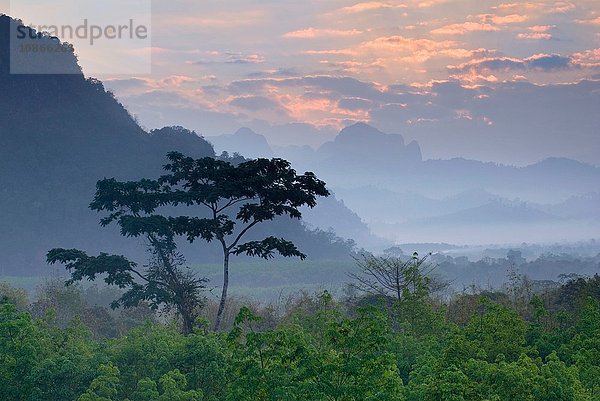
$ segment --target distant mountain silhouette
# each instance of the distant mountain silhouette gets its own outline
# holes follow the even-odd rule
[[[343,163],[354,168],[363,168],[368,165],[372,168],[380,168],[410,165],[422,161],[420,146],[415,142],[405,145],[403,136],[396,134],[386,134],[369,125],[362,123],[357,123],[343,129],[333,141],[323,144],[317,153],[321,162],[328,165]]]
[[[277,151],[286,156],[302,169],[310,165],[314,171],[337,188],[356,188],[364,186],[373,186],[401,193],[412,192],[435,198],[445,197],[476,188],[508,198],[518,197],[540,203],[552,203],[576,194],[600,191],[600,168],[573,160],[562,158],[550,158],[526,167],[517,167],[460,158],[445,160],[422,160],[420,146],[414,141],[405,146],[401,135],[386,134],[364,123],[358,123],[343,129],[333,141],[326,143],[316,151],[304,148],[282,149]]]
[[[372,169],[394,168],[400,166],[412,165],[422,160],[421,150],[418,144],[414,141],[406,145],[402,136],[397,134],[386,134],[364,123],[357,123],[343,129],[333,141],[324,143],[317,151],[307,146],[292,146],[276,148],[276,153],[280,156],[295,159],[304,159],[304,164],[311,163],[316,163],[321,166],[336,166],[341,163],[352,169],[362,169],[367,166]],[[264,137],[247,128],[242,128],[233,134],[216,136],[207,138],[215,147],[219,151],[238,152],[247,157],[271,157],[274,152]]]
[[[507,197],[517,197],[530,201],[541,203],[554,203],[559,200],[577,194],[600,190],[600,168],[573,160],[561,158],[552,158],[524,167],[507,166],[494,163],[488,163],[458,158],[447,160],[428,160],[424,162],[414,177],[418,179],[428,178],[430,184],[442,192],[451,192],[465,190],[476,187]],[[416,190],[424,186],[415,181],[414,185]]]
[[[63,71],[79,72],[75,74],[10,75],[9,28],[21,22],[5,16],[0,16],[0,252],[0,274],[27,274],[46,270],[45,253],[52,247],[77,247],[93,252],[103,251],[128,254],[145,259],[144,246],[140,241],[121,239],[115,229],[98,227],[98,216],[87,208],[93,196],[97,180],[108,177],[126,180],[158,177],[161,173],[167,152],[176,150],[197,158],[215,155],[212,145],[194,132],[181,127],[171,127],[145,132],[99,80],[84,78],[73,54],[61,59]],[[308,232],[299,221],[288,219],[278,221],[263,230],[279,233],[296,242],[311,257],[348,257],[348,247],[333,246],[323,234]],[[210,247],[181,245],[191,262],[216,260],[218,252]]]
[[[590,219],[600,221],[600,193],[595,192],[571,197],[563,202],[555,205],[540,207],[540,209],[564,218],[579,219]]]
[[[436,216],[453,213],[466,209],[482,206],[500,197],[481,189],[474,189],[441,199],[435,199],[412,192],[397,193],[393,191],[378,188],[374,186],[366,186],[350,189],[346,189],[335,187],[334,190],[339,198],[343,200],[350,208],[369,221],[400,222],[413,219]]]
[[[218,154],[224,151],[231,153],[237,152],[246,157],[253,158],[257,158],[261,157],[268,158],[274,157],[273,151],[264,136],[258,134],[248,128],[241,128],[233,134],[207,137],[206,139],[213,144]]]
[[[496,200],[483,205],[440,216],[435,216],[410,222],[410,223],[427,224],[444,224],[448,225],[491,224],[521,223],[526,224],[534,222],[540,222],[557,220],[556,217],[542,211],[538,210],[534,207],[522,202],[509,202]]]

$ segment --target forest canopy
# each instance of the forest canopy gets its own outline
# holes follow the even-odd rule
[[[403,301],[362,293],[334,299],[328,292],[299,295],[282,304],[237,306],[238,316],[220,333],[201,326],[184,336],[172,320],[156,315],[143,305],[116,315],[98,306],[86,305],[84,298],[94,298],[94,294],[76,287],[47,285],[30,304],[24,293],[7,286],[0,287],[0,399],[9,400],[87,401],[210,400],[479,400],[598,400],[600,396],[600,276],[572,280],[557,289],[539,294],[529,294],[519,285],[505,292],[462,293],[443,303],[426,294]]]

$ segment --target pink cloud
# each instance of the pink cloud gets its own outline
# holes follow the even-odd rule
[[[504,3],[494,7],[491,9],[503,12],[524,13],[534,11],[539,11],[548,14],[563,14],[576,8],[575,4],[565,1],[557,1],[553,3],[545,1],[540,1],[538,2],[526,2]]]
[[[161,86],[174,87],[178,87],[186,83],[193,82],[197,81],[193,78],[188,76],[177,75],[173,75],[165,78],[163,80],[159,81]]]
[[[344,56],[353,56],[357,55],[357,51],[352,49],[327,49],[325,50],[308,50],[304,51],[304,54],[313,55],[323,55]]]
[[[500,16],[492,14],[483,14],[478,16],[483,22],[492,23],[498,25],[504,25],[518,23],[523,22],[529,19],[529,17],[525,15],[519,14],[512,14],[504,16]]]
[[[424,0],[426,1],[422,1],[418,2],[417,6],[420,8],[428,8],[441,4],[445,3],[448,0]]]
[[[517,36],[518,39],[543,40],[549,40],[553,38],[552,34],[549,33],[549,31],[557,27],[554,25],[538,25],[536,26],[531,26],[527,28],[530,32],[526,33],[519,33]]]
[[[600,17],[595,17],[597,18],[590,19],[586,19],[582,20],[580,19],[576,20],[576,23],[580,24],[593,25],[599,25],[600,27]]]
[[[574,64],[580,65],[581,67],[590,68],[600,68],[600,47],[595,49],[587,50],[583,52],[574,53],[571,57]]]
[[[519,33],[517,36],[518,39],[523,39],[542,40],[548,40],[552,39],[552,35],[548,33],[543,33],[535,32],[533,33]]]
[[[529,28],[527,29],[533,32],[538,32],[540,33],[547,32],[557,27],[554,25],[538,25],[536,26],[527,27]]]
[[[524,58],[498,57],[487,57],[471,60],[461,64],[453,66],[448,66],[451,77],[468,82],[472,82],[475,80],[480,80],[492,73],[497,74],[502,74],[531,71],[536,72],[556,73],[558,71],[576,71],[595,70],[600,69],[600,48],[596,48],[580,52],[565,56],[558,54],[537,54]]]
[[[499,5],[491,8],[493,9],[503,11],[514,12],[528,10],[535,10],[540,8],[544,5],[539,3],[525,2],[520,2],[518,3],[503,3]]]
[[[380,37],[374,40],[362,44],[361,46],[370,49],[388,51],[397,51],[401,50],[410,52],[429,51],[433,51],[452,48],[456,45],[456,42],[447,40],[441,41],[430,40],[430,39],[409,38],[401,36],[388,36],[386,37]]]
[[[311,27],[305,29],[289,32],[282,36],[286,38],[303,39],[317,38],[324,37],[348,37],[360,35],[364,32],[359,30],[354,29],[348,30],[321,29]]]
[[[341,9],[342,12],[351,13],[358,13],[368,11],[383,9],[402,8],[406,8],[407,6],[403,4],[396,5],[385,2],[373,1],[368,2],[364,2],[358,3],[352,6],[345,7]]]
[[[318,55],[341,56],[353,57],[351,68],[357,73],[360,66],[371,68],[395,70],[403,63],[422,63],[434,57],[441,56],[456,58],[466,58],[472,55],[474,51],[459,48],[456,42],[448,40],[439,41],[423,38],[411,38],[397,35],[395,36],[383,36],[360,44],[351,48],[324,50],[306,50],[303,54]],[[330,64],[327,60],[322,63]],[[330,65],[340,65],[334,63]]]
[[[500,29],[493,25],[487,23],[471,22],[466,22],[458,24],[452,24],[448,25],[432,30],[431,33],[435,35],[462,35],[469,32],[488,31],[499,31]]]
[[[551,9],[549,11],[552,13],[565,13],[576,8],[575,4],[574,4],[570,2],[558,1],[560,2],[555,2]]]
[[[503,26],[523,22],[530,18],[524,15],[513,14],[502,16],[491,14],[482,14],[474,16],[469,16],[466,18],[472,20],[461,23],[457,23],[448,25],[432,30],[431,33],[437,35],[463,35],[470,32],[485,32],[500,31]]]

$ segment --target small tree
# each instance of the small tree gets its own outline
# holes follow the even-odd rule
[[[168,200],[157,181],[146,180],[122,183],[112,179],[98,181],[95,197],[90,206],[91,210],[109,212],[108,216],[101,219],[101,225],[106,226],[114,222],[119,225],[123,236],[144,238],[147,242],[151,257],[149,264],[143,268],[123,256],[102,253],[98,256],[88,256],[85,252],[74,249],[54,249],[48,252],[47,259],[49,264],[62,263],[71,273],[71,279],[65,284],[69,285],[84,279],[93,280],[99,275],[106,275],[104,281],[108,284],[127,290],[120,298],[112,303],[112,308],[137,306],[141,301],[147,301],[153,309],[164,308],[168,311],[174,309],[182,320],[182,331],[186,334],[191,333],[198,314],[198,309],[205,303],[201,292],[205,287],[205,279],[195,277],[192,272],[185,268],[183,257],[177,253],[174,238],[174,233],[168,218],[155,214],[156,209],[166,204]]]
[[[398,303],[408,298],[416,298],[421,299],[426,297],[429,293],[431,280],[428,276],[433,271],[433,267],[426,263],[427,257],[420,257],[415,252],[412,257],[406,261],[398,257],[378,257],[370,255],[364,255],[356,262],[360,273],[349,273],[349,276],[355,280],[353,286],[364,292],[374,295],[394,298]]]
[[[290,163],[281,159],[259,159],[247,161],[235,166],[228,162],[211,158],[193,159],[172,151],[168,156],[170,163],[164,167],[170,174],[163,176],[160,181],[167,186],[169,202],[174,205],[203,206],[208,212],[208,217],[180,217],[171,219],[172,228],[177,234],[185,235],[191,243],[200,238],[208,242],[216,240],[220,243],[223,254],[223,286],[214,329],[219,330],[226,301],[229,281],[229,263],[231,255],[244,254],[268,259],[273,257],[276,252],[285,257],[297,256],[304,260],[305,256],[293,243],[284,239],[271,236],[259,240],[243,242],[245,235],[256,225],[272,220],[278,216],[288,216],[292,218],[301,219],[301,213],[299,208],[303,206],[315,207],[317,196],[329,196],[325,183],[309,172],[299,175],[291,167]]]
[[[428,256],[421,257],[416,253],[408,260],[395,257],[378,257],[370,255],[364,255],[357,262],[360,272],[348,274],[355,281],[352,285],[356,288],[371,295],[382,298],[388,305],[391,320],[400,329],[411,332],[415,337],[443,330],[440,317],[435,312],[429,297],[432,292],[439,290],[448,284],[430,276],[435,267],[427,262]]]

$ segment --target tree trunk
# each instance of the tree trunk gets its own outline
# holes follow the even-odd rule
[[[214,330],[217,331],[220,329],[222,318],[223,313],[225,306],[227,295],[229,279],[229,253],[225,251],[224,255],[223,272],[223,282],[222,293],[215,323]]]
[[[186,310],[184,311],[180,311],[180,314],[182,318],[182,333],[185,337],[186,336],[192,333],[194,327],[195,321],[193,318],[192,314]]]

